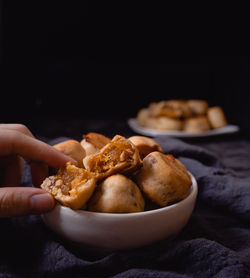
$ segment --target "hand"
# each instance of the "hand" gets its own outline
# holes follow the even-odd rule
[[[30,214],[37,214],[49,211],[54,207],[54,199],[51,195],[40,188],[28,187],[18,187],[21,181],[22,167],[22,160],[25,159],[29,164],[31,169],[32,181],[35,186],[40,185],[47,175],[48,173],[48,166],[55,168],[59,168],[65,165],[66,162],[70,161],[75,164],[77,163],[72,158],[61,153],[49,145],[34,138],[34,137],[30,131],[26,126],[19,124],[0,124],[0,217],[7,217]]]

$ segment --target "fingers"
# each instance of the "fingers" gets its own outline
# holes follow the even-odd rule
[[[4,187],[0,189],[0,217],[9,217],[21,215],[34,214],[39,214],[47,212],[53,208],[55,203],[53,197],[48,193],[43,190],[38,188],[26,187]]]
[[[65,165],[66,162],[70,161],[74,164],[78,163],[70,157],[65,155],[57,150],[51,146],[43,142],[16,130],[6,129],[0,129],[0,155],[5,156],[12,154],[18,154],[23,157],[29,161],[33,161],[42,162],[54,168],[59,168]]]
[[[0,124],[0,147],[1,167],[0,177],[4,186],[11,186],[19,184],[21,176],[21,156],[30,163],[33,182],[37,185],[40,185],[48,173],[48,165],[54,168],[59,168],[65,165],[69,161],[76,165],[78,163],[73,159],[58,151],[51,146],[43,142],[36,139],[26,126],[19,124]],[[4,187],[0,189],[0,217],[8,217],[20,215],[34,214],[38,214],[46,212],[52,209],[55,203],[54,199],[50,194],[39,188],[23,187]]]
[[[1,167],[2,172],[0,173],[1,183],[5,186],[16,186],[19,184],[21,177],[21,171],[19,171],[21,167],[19,158],[17,159],[18,155],[24,158],[30,165],[31,169],[32,181],[34,185],[39,186],[46,177],[48,173],[48,165],[53,168],[59,168],[64,166],[69,161],[76,165],[78,164],[74,159],[60,152],[51,146],[39,140],[35,139],[33,135],[26,126],[19,124],[0,124],[0,153],[1,161],[5,163]],[[16,157],[16,159],[12,158]]]
[[[24,125],[22,124],[0,124],[0,129],[7,129],[9,130],[18,131],[29,136],[34,137],[30,130]]]

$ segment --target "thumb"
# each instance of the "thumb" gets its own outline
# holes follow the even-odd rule
[[[2,187],[0,190],[0,217],[8,217],[21,215],[34,214],[38,214],[46,212],[50,210],[54,207],[54,198],[50,194],[43,190],[38,188],[26,187]]]

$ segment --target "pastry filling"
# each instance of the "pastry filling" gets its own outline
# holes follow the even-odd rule
[[[91,170],[92,172],[101,173],[105,172],[111,168],[112,168],[123,162],[128,162],[133,160],[133,157],[134,151],[131,145],[127,142],[124,142],[114,141],[109,143],[105,150],[97,155],[96,159],[93,160],[93,165],[91,165]]]
[[[78,188],[85,184],[86,182],[92,178],[91,174],[86,170],[82,168],[78,168],[73,165],[69,163],[67,163],[65,167],[58,170],[58,171],[57,175],[48,177],[43,183],[43,187],[48,190],[51,194],[55,196],[59,193],[63,194],[64,195],[73,196],[78,193]]]

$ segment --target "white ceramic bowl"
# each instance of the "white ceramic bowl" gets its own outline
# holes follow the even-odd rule
[[[45,224],[60,236],[78,245],[83,246],[108,250],[119,250],[140,247],[176,235],[185,225],[188,221],[192,213],[196,200],[198,189],[197,183],[194,177],[190,174],[192,181],[192,185],[189,196],[183,200],[175,204],[162,208],[148,211],[133,213],[100,213],[81,210],[76,211],[64,206],[58,205],[50,212],[42,216]]]

